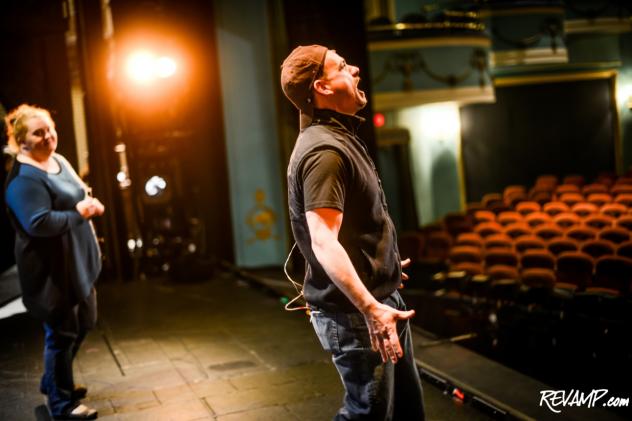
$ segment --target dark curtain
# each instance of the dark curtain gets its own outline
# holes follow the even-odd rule
[[[479,201],[484,194],[491,192],[502,192],[505,187],[512,184],[531,186],[540,174],[554,174],[562,177],[568,174],[582,174],[590,182],[602,171],[615,171],[615,118],[610,78],[582,81],[496,88],[496,103],[469,105],[461,108],[463,158],[468,202]]]

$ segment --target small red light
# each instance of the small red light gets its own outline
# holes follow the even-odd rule
[[[457,388],[455,388],[452,393],[454,397],[458,398],[459,400],[463,401],[465,397],[464,393]]]
[[[379,113],[375,113],[373,119],[374,126],[380,128],[378,127],[383,127],[385,124],[385,117],[383,114]]]

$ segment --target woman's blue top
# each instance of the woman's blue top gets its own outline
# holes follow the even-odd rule
[[[71,169],[67,168],[65,159],[59,159],[54,156],[60,167],[60,171],[54,175],[31,165],[16,160],[7,178],[6,191],[6,201],[11,221],[16,231],[15,254],[25,307],[33,314],[40,319],[52,322],[87,297],[101,269],[100,252],[92,225],[77,212],[74,206],[85,197],[85,191]]]

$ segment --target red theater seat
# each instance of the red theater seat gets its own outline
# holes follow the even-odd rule
[[[604,256],[597,260],[595,267],[595,279],[594,286],[597,287],[617,290],[622,294],[626,295],[630,293],[630,285],[632,281],[632,259],[619,256]]]
[[[449,255],[449,260],[451,264],[455,264],[465,262],[482,263],[483,259],[482,252],[480,248],[472,246],[455,246],[450,249]]]
[[[578,289],[582,290],[591,284],[594,268],[594,259],[590,256],[581,252],[564,252],[557,258],[557,281],[559,282],[572,284],[578,286]]]
[[[632,232],[632,215],[626,215],[619,217],[615,222],[615,226],[618,227],[628,230],[628,232]]]
[[[617,227],[613,227],[609,228],[605,228],[600,231],[598,235],[599,239],[610,241],[615,244],[620,244],[630,240],[630,233],[626,229]]]
[[[514,211],[504,211],[499,214],[497,218],[497,222],[504,226],[506,226],[512,223],[520,222],[524,220],[524,219],[523,215],[518,212]]]
[[[572,212],[565,212],[558,214],[553,218],[553,222],[560,228],[563,230],[567,230],[575,226],[581,225],[581,218],[576,214]]]
[[[474,220],[475,224],[479,224],[485,222],[495,222],[496,220],[496,214],[488,210],[479,210],[474,212]]]
[[[505,229],[505,234],[514,239],[524,235],[528,235],[532,234],[531,227],[525,223],[519,222],[520,223],[509,224]]]
[[[586,227],[590,227],[599,230],[610,227],[614,226],[614,218],[610,217],[606,215],[598,214],[594,214],[596,215],[591,215],[585,218],[583,222]]]
[[[539,203],[531,201],[525,201],[518,203],[515,207],[516,211],[520,213],[524,216],[525,216],[533,212],[538,212],[541,210],[541,206]]]
[[[585,201],[583,195],[582,195],[578,193],[565,193],[561,195],[560,195],[558,200],[564,203],[568,206],[571,207],[577,203]]]
[[[535,249],[531,249],[526,251],[521,257],[521,266],[523,269],[536,268],[542,268],[554,270],[555,266],[555,256],[546,249],[539,250]]]
[[[616,252],[616,245],[608,241],[602,240],[587,240],[581,247],[580,251],[589,255],[594,259],[596,259],[606,255],[614,255]]]
[[[614,202],[622,204],[631,209],[632,205],[632,194],[624,193],[625,194],[620,194],[615,197]]]
[[[555,225],[551,224],[552,225],[544,225],[537,228],[534,232],[535,235],[546,241],[549,241],[555,238],[564,236],[564,232],[560,228]]]
[[[484,240],[484,245],[485,249],[502,248],[512,250],[513,248],[513,241],[510,237],[505,234],[494,234],[487,236]]]
[[[530,268],[522,271],[521,276],[522,283],[527,286],[533,288],[553,289],[556,281],[556,277],[555,273],[552,269],[540,268]]]
[[[585,180],[584,176],[577,174],[569,174],[563,178],[563,180],[562,184],[573,184],[579,186],[577,187],[581,187],[585,184]]]
[[[545,203],[543,206],[543,211],[553,217],[558,214],[564,212],[569,212],[571,209],[568,205],[562,202],[556,201],[552,201],[554,202]]]
[[[599,207],[594,204],[586,202],[581,202],[574,205],[570,210],[581,218],[585,218],[599,212]]]
[[[462,233],[458,235],[456,241],[456,245],[465,245],[474,246],[479,248],[483,248],[483,240],[481,236],[476,233],[472,232],[467,233]]]
[[[552,218],[548,213],[542,212],[533,212],[526,216],[525,220],[528,225],[533,228],[552,222]]]
[[[478,234],[484,238],[490,235],[503,233],[503,227],[496,222],[483,222],[478,224],[474,228],[474,232]]]
[[[497,265],[503,265],[508,266],[517,267],[518,263],[518,257],[516,253],[511,250],[503,248],[496,248],[494,249],[489,249],[487,250],[484,258],[486,267],[491,267]]]
[[[601,213],[614,218],[618,218],[623,215],[627,213],[627,208],[625,205],[618,203],[609,203],[601,207],[600,212]]]
[[[581,193],[581,191],[580,187],[574,184],[562,184],[558,186],[557,186],[555,191],[556,195],[561,196],[562,194],[569,193]]]
[[[533,249],[545,249],[546,247],[545,242],[540,238],[534,235],[525,235],[518,237],[515,241],[515,248],[518,253],[523,253],[528,250]]]
[[[598,193],[608,193],[609,191],[608,187],[606,185],[599,183],[595,183],[586,185],[582,188],[582,192],[585,197],[591,194]]]
[[[520,278],[519,273],[517,268],[513,266],[499,265],[495,265],[487,269],[487,273],[492,280],[504,280],[506,279],[517,280]]]
[[[578,251],[579,245],[577,241],[569,238],[555,238],[548,243],[547,248],[550,252],[556,256],[558,256],[562,253],[568,251]]]
[[[617,249],[617,255],[623,257],[632,258],[632,241],[628,241],[619,245]]]
[[[597,238],[598,230],[590,227],[580,226],[582,227],[574,227],[569,229],[566,233],[566,237],[581,242]]]
[[[612,202],[612,198],[613,197],[608,194],[604,193],[594,193],[590,195],[589,194],[586,200],[586,201],[593,204],[598,206],[601,207],[607,203],[611,203]]]

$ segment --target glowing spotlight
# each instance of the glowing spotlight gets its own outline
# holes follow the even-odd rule
[[[156,175],[148,179],[145,185],[145,191],[147,195],[151,197],[155,197],[161,194],[167,187],[167,183],[164,178]]]
[[[129,77],[136,82],[142,84],[150,84],[155,78],[155,64],[156,60],[154,55],[150,51],[142,50],[132,53],[128,58],[126,66],[126,70]]]
[[[175,60],[167,56],[163,56],[156,60],[155,65],[156,75],[161,78],[167,78],[173,76],[176,72],[177,68],[177,64]]]
[[[129,78],[136,83],[142,85],[149,85],[159,78],[164,79],[172,77],[176,73],[178,66],[177,62],[172,57],[166,56],[158,56],[154,53],[148,50],[139,50],[130,54],[126,62],[126,72]]]

